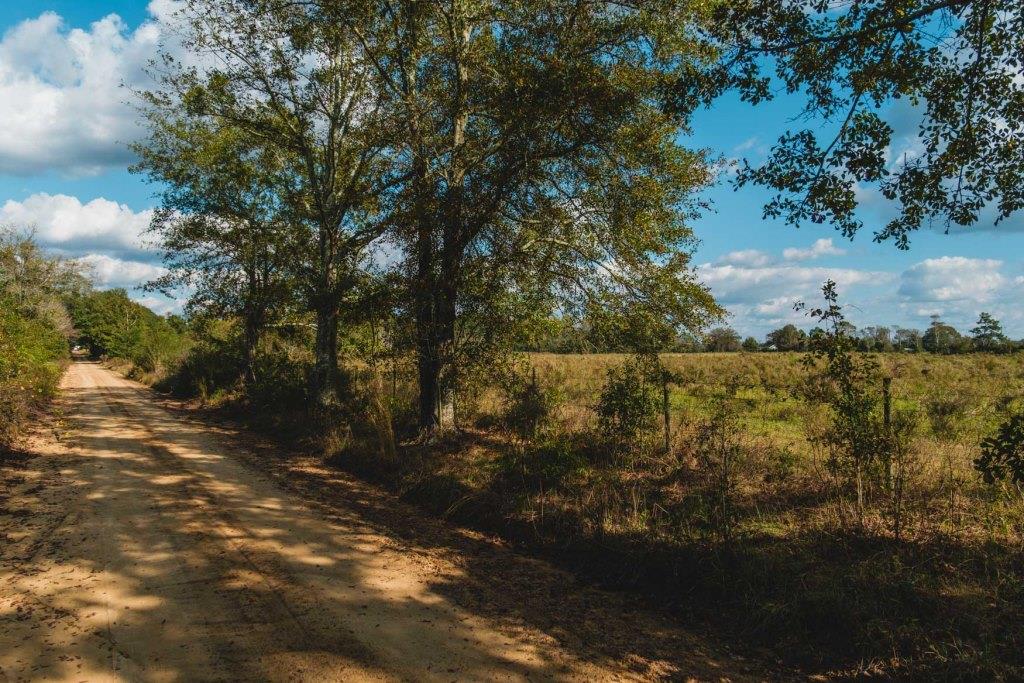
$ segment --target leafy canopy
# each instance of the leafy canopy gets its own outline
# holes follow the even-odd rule
[[[797,225],[806,221],[832,224],[850,238],[863,226],[855,211],[865,193],[876,189],[897,207],[897,215],[875,234],[875,240],[893,240],[898,247],[907,249],[911,232],[935,222],[947,229],[1003,220],[1024,207],[1024,4],[1017,0],[852,0],[840,4],[818,0],[727,0],[717,5],[705,35],[722,59],[702,77],[681,80],[672,103],[684,112],[735,87],[744,100],[757,104],[773,97],[778,89],[806,97],[803,118],[827,123],[824,127],[789,131],[780,137],[763,166],[743,165],[736,183],[755,183],[777,191],[763,213]],[[917,122],[914,143],[902,154],[894,137],[894,118],[904,115]]]

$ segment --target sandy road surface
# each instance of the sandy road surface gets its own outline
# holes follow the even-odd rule
[[[246,464],[240,443],[160,405],[151,392],[95,364],[75,363],[64,379],[65,438],[37,437],[30,455],[0,483],[0,680],[103,680],[618,680],[660,677],[739,680],[746,677],[704,653],[700,642],[651,617],[629,611],[619,597],[579,588],[568,578],[482,541],[468,545],[391,533],[354,504],[326,513],[323,505]],[[520,596],[515,581],[530,582]]]

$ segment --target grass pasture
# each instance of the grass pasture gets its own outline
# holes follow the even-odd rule
[[[743,646],[763,646],[814,671],[973,680],[1024,677],[1024,551],[1024,503],[1015,488],[986,486],[972,466],[981,442],[1024,399],[1024,355],[985,356],[880,355],[881,375],[892,377],[892,409],[913,423],[911,445],[902,460],[898,501],[891,485],[869,481],[864,518],[855,515],[849,481],[831,465],[824,434],[829,409],[807,398],[808,372],[799,353],[668,354],[661,359],[677,380],[669,389],[671,449],[664,451],[661,421],[625,451],[611,452],[599,445],[595,407],[608,371],[627,356],[531,354],[520,367],[519,376],[536,369],[537,382],[551,398],[551,418],[528,437],[506,426],[510,405],[507,379],[492,381],[458,402],[460,432],[428,447],[399,435],[396,449],[380,445],[391,438],[365,423],[335,444],[334,464],[374,477],[438,514],[495,532],[557,558],[596,580],[646,593],[684,618],[702,620]],[[400,425],[411,392],[386,376],[373,384],[368,405],[390,405]]]
[[[670,448],[665,450],[659,385],[659,414],[648,430],[610,446],[595,411],[610,371],[630,359],[622,354],[570,355],[530,354],[474,377],[456,395],[457,430],[425,444],[415,432],[415,376],[408,364],[353,362],[347,372],[350,398],[334,429],[310,431],[303,412],[302,377],[310,359],[286,345],[261,351],[261,389],[247,399],[224,387],[204,400],[230,408],[284,440],[306,439],[322,449],[328,463],[382,484],[434,514],[499,535],[598,583],[642,594],[692,627],[706,628],[740,648],[756,648],[812,673],[932,680],[1021,680],[1024,674],[1024,498],[1012,485],[987,486],[974,468],[981,440],[1024,404],[1024,355],[880,354],[876,391],[881,395],[883,377],[890,377],[892,418],[907,425],[908,438],[899,460],[866,472],[864,514],[856,510],[849,472],[836,465],[828,438],[830,409],[815,398],[815,377],[798,353],[667,354],[660,359],[674,378],[669,387]],[[523,389],[535,374],[545,417],[533,431],[521,430]],[[205,377],[198,359],[192,374]]]

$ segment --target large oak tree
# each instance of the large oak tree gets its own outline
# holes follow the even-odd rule
[[[191,117],[207,121],[211,127],[236,130],[279,167],[277,188],[280,203],[288,209],[289,231],[296,284],[316,322],[315,359],[312,381],[316,412],[323,412],[337,401],[338,327],[341,309],[353,300],[366,250],[386,229],[375,214],[394,183],[387,157],[391,146],[383,95],[359,45],[358,34],[372,26],[375,15],[373,3],[337,0],[330,3],[332,10],[345,14],[349,22],[326,21],[317,4],[274,0],[184,0],[175,20],[192,61],[185,65],[166,53],[154,69],[161,77],[161,87],[150,94],[150,104],[172,115],[181,109]]]
[[[290,212],[280,197],[288,178],[272,151],[252,141],[242,130],[230,125],[222,126],[177,112],[158,99],[149,110],[149,138],[134,147],[140,159],[134,170],[161,184],[161,207],[155,212],[150,231],[156,236],[169,272],[146,286],[169,295],[187,294],[190,312],[219,316],[236,316],[242,322],[243,381],[255,382],[255,349],[267,325],[284,314],[292,305],[294,243],[289,224]]]
[[[404,182],[390,216],[403,256],[409,291],[408,307],[415,320],[421,427],[428,433],[445,424],[459,368],[482,357],[479,341],[499,330],[508,333],[527,305],[559,304],[567,315],[589,306],[633,319],[632,329],[695,327],[719,312],[706,290],[697,284],[688,263],[693,240],[686,221],[696,209],[691,194],[711,178],[704,155],[678,145],[683,122],[664,113],[659,97],[695,59],[686,37],[693,15],[679,3],[659,0],[632,7],[625,3],[582,0],[452,0],[437,2],[382,2],[384,20],[359,36],[387,99],[402,144],[395,156]],[[341,24],[351,21],[342,11],[329,16]]]

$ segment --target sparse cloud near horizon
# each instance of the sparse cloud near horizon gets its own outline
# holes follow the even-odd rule
[[[0,224],[17,226],[23,229],[33,230],[40,245],[69,257],[77,257],[92,254],[111,256],[122,260],[151,261],[159,258],[152,250],[145,234],[153,214],[152,210],[137,212],[122,204],[103,198],[92,199],[84,203],[76,197],[60,194],[37,193],[21,201],[7,200],[0,208]]]
[[[816,303],[820,298],[820,287],[829,278],[837,283],[848,317],[857,325],[903,325],[926,326],[930,315],[939,315],[966,332],[984,309],[1002,319],[1010,333],[1019,336],[1024,332],[1024,319],[1016,303],[1024,293],[1024,277],[1007,275],[1008,264],[999,259],[976,259],[954,256],[925,259],[899,271],[856,268],[855,264],[832,267],[804,265],[802,261],[827,256],[850,258],[844,250],[836,248],[830,239],[821,239],[806,247],[788,247],[778,255],[756,250],[746,250],[727,253],[716,261],[698,266],[699,277],[732,315],[726,322],[742,333],[763,336],[767,331],[789,323],[809,328],[810,322],[804,314],[794,310],[796,302]]]
[[[1004,262],[994,259],[976,259],[949,256],[933,259],[927,259],[911,267],[902,274],[899,295],[913,301],[954,302],[962,301],[984,303],[991,301],[1005,285],[1007,280],[1001,272]]]
[[[181,309],[181,302],[155,295],[143,296],[140,286],[168,272],[160,263],[160,255],[153,247],[146,233],[153,214],[152,210],[134,211],[125,205],[103,198],[96,198],[84,203],[77,198],[68,195],[39,193],[20,201],[9,200],[0,207],[0,225],[32,232],[36,241],[47,250],[83,264],[100,288],[125,288],[137,301],[156,303],[154,309],[163,312]]]
[[[748,250],[728,253],[713,263],[701,264],[698,268],[699,279],[711,289],[717,300],[730,311],[731,317],[727,322],[742,333],[762,336],[769,330],[787,323],[802,325],[807,322],[805,316],[795,311],[793,306],[799,301],[815,301],[822,285],[828,279],[836,281],[842,291],[851,292],[860,287],[875,287],[888,284],[891,288],[897,278],[893,273],[846,267],[808,266],[800,262],[820,256],[846,253],[833,247],[830,240],[818,240],[807,248],[794,247],[785,249],[778,255],[756,250]]]
[[[798,261],[811,260],[826,256],[841,256],[845,254],[845,250],[835,246],[831,238],[824,238],[816,240],[809,248],[787,248],[783,250],[783,258],[788,261]]]
[[[76,259],[87,268],[99,286],[103,288],[115,288],[134,289],[140,285],[160,277],[167,272],[167,268],[149,263],[134,261],[127,261],[104,255],[90,254]]]

